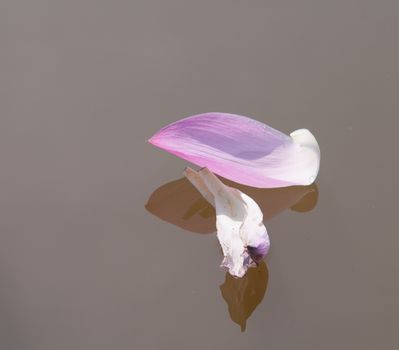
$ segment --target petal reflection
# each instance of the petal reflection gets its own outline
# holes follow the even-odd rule
[[[246,322],[253,312],[263,299],[267,288],[268,278],[268,270],[264,260],[255,268],[251,268],[244,277],[238,279],[233,277],[228,273],[226,273],[225,282],[220,286],[221,294],[228,305],[228,309],[231,319],[241,327],[242,333],[246,328]]]

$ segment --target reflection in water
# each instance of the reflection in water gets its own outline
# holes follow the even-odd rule
[[[233,322],[237,323],[241,327],[241,331],[245,331],[246,325],[246,321],[255,309],[260,303],[264,297],[268,281],[268,273],[267,266],[263,260],[258,267],[249,269],[246,275],[242,278],[237,279],[233,277],[226,271],[225,282],[220,287],[221,292],[224,299],[228,305],[229,314]]]
[[[146,205],[146,209],[154,215],[168,222],[187,230],[197,233],[212,233],[216,231],[215,222],[215,210],[199,193],[185,177],[181,179],[165,184],[153,192]],[[251,197],[258,203],[264,214],[264,222],[268,221],[274,216],[288,208],[300,212],[304,212],[312,210],[316,205],[318,197],[318,189],[316,183],[309,186],[295,186],[283,188],[265,189],[258,189],[237,184],[224,179],[223,182],[242,191]]]
[[[181,179],[168,183],[155,190],[149,199],[146,208],[149,212],[163,220],[195,233],[213,233],[216,229],[215,210],[199,193],[185,177]],[[262,261],[256,268],[250,268],[244,278],[236,279],[226,272],[225,282],[220,287],[221,293],[228,306],[229,313],[232,321],[240,325],[242,332],[246,327],[246,321],[264,297],[268,280],[268,272],[266,264]],[[253,198],[259,205],[264,215],[265,222],[284,210],[289,208],[298,212],[306,212],[311,210],[316,206],[318,198],[318,189],[316,183],[309,186],[295,186],[283,188],[259,189],[245,186],[223,179],[224,183],[238,189]]]

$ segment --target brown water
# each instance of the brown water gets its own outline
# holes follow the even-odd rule
[[[399,2],[394,0],[359,0],[315,1],[305,0],[224,1],[204,0],[199,1],[5,0],[0,3],[0,344],[2,350],[145,349],[396,349],[399,313],[398,194],[399,29]],[[264,209],[273,248],[264,263],[241,280],[234,280],[218,267],[222,257],[214,232],[214,213],[181,176],[187,163],[144,142],[159,128],[182,117],[206,111],[223,111],[251,116],[287,133],[302,126],[310,129],[318,138],[322,154],[321,170],[315,187],[278,190],[248,190]]]

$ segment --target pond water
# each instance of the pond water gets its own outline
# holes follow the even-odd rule
[[[8,0],[1,2],[0,19],[0,345],[1,349],[35,350],[106,349],[392,349],[397,341],[399,310],[399,241],[397,215],[399,76],[399,2],[387,0],[285,1],[172,1]],[[321,170],[314,186],[267,190],[239,187],[260,203],[272,244],[266,259],[242,279],[234,279],[219,267],[222,255],[215,233],[215,212],[181,175],[188,163],[148,144],[146,140],[162,127],[182,117],[209,111],[231,112],[252,117],[286,133],[308,127],[320,142]]]

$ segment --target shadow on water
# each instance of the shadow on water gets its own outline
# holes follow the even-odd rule
[[[171,182],[160,187],[153,192],[145,206],[148,211],[159,218],[191,232],[203,234],[213,233],[216,229],[216,218],[214,209],[197,191],[185,177]],[[246,275],[242,278],[234,278],[226,271],[224,283],[220,286],[222,297],[226,301],[231,319],[241,327],[241,331],[245,331],[247,320],[263,299],[267,288],[269,274],[266,264],[263,260],[257,267],[249,269]],[[263,189],[248,187],[223,179],[224,183],[238,189],[253,198],[258,204],[262,210],[265,222],[287,209],[302,213],[310,211],[316,206],[318,199],[318,188],[316,183],[309,186],[295,186],[283,188]]]
[[[191,232],[205,234],[215,232],[215,210],[199,193],[185,177],[180,179],[170,182],[160,187],[153,192],[146,205],[146,209],[151,213],[161,219]],[[266,222],[281,212],[289,208],[292,210],[300,212],[306,212],[311,210],[316,206],[318,198],[318,189],[316,183],[309,186],[295,186],[283,188],[261,189],[249,187],[234,183],[223,179],[223,182],[233,187],[237,188],[251,197],[258,203],[264,214],[264,221]]]

